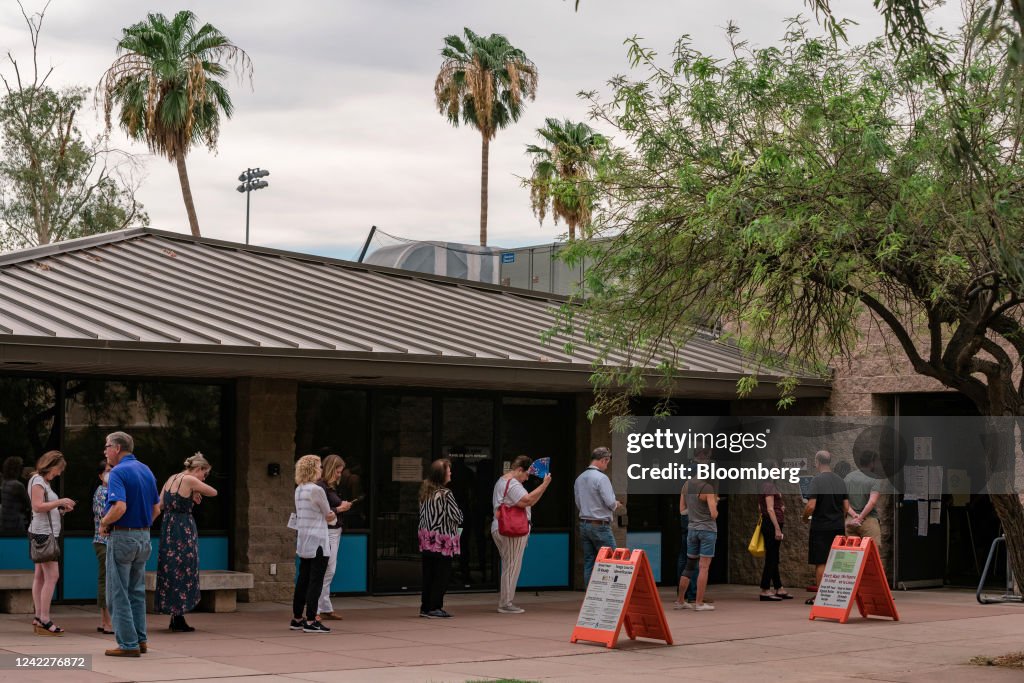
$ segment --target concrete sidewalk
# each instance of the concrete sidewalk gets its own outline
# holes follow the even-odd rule
[[[336,599],[345,621],[331,622],[332,634],[307,634],[287,630],[290,606],[282,603],[240,604],[238,613],[188,615],[196,633],[169,633],[167,617],[150,615],[149,653],[136,660],[104,657],[114,638],[95,632],[97,619],[91,607],[56,607],[53,620],[69,632],[61,639],[33,635],[28,616],[0,614],[0,652],[28,655],[93,655],[93,672],[0,671],[0,680],[81,682],[215,680],[224,683],[269,683],[273,681],[457,681],[508,678],[567,681],[671,680],[682,677],[713,681],[929,681],[1024,681],[1024,671],[969,665],[968,660],[975,655],[997,655],[1024,649],[1024,605],[978,605],[969,591],[933,590],[895,594],[901,621],[852,619],[848,624],[809,621],[803,598],[778,603],[758,602],[756,587],[712,586],[717,609],[712,612],[666,611],[676,646],[621,638],[618,650],[568,642],[582,598],[582,592],[520,593],[515,601],[528,611],[519,615],[497,614],[495,594],[451,595],[445,603],[454,620],[418,619],[418,599],[411,596]],[[663,591],[668,606],[673,594]]]

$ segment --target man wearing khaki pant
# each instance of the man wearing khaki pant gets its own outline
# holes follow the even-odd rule
[[[858,468],[850,472],[844,479],[847,488],[850,507],[845,529],[847,536],[864,537],[872,538],[881,553],[881,530],[876,506],[880,495],[882,481],[879,465],[879,458],[876,452],[868,450],[857,455]]]

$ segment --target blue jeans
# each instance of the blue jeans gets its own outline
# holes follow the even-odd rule
[[[595,525],[585,521],[580,521],[580,535],[582,542],[584,558],[584,582],[585,586],[589,585],[590,579],[599,549],[605,547],[616,548],[616,543],[610,525]]]
[[[146,619],[145,566],[151,551],[150,530],[130,531],[112,530],[108,539],[106,560],[107,602],[119,648],[131,650],[138,649],[141,642],[147,642]]]
[[[677,559],[677,586],[684,573],[686,562],[688,529],[689,523],[689,514],[685,515],[680,515],[681,541]],[[696,598],[696,585],[697,569],[686,573],[690,578],[690,583],[684,597],[686,601],[693,602]]]

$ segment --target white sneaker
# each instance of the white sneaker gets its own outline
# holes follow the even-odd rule
[[[694,609],[694,605],[692,602],[684,601],[683,602],[675,601],[673,604],[673,609],[678,610]]]
[[[511,603],[507,605],[502,606],[497,609],[498,612],[504,614],[515,614],[524,613],[525,610]]]
[[[705,603],[699,603],[701,604],[696,604],[691,608],[697,611],[711,611],[715,609],[714,605],[709,604]]]

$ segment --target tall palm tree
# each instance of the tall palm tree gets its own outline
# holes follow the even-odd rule
[[[588,236],[594,199],[594,191],[591,183],[597,166],[600,152],[607,146],[607,139],[586,124],[547,118],[545,127],[537,130],[538,135],[546,142],[545,146],[527,145],[527,153],[533,155],[531,177],[523,181],[530,189],[533,212],[542,224],[549,207],[556,225],[560,217],[568,224],[570,240],[574,240],[579,227],[581,236]]]
[[[465,40],[456,35],[446,36],[441,54],[444,59],[434,86],[436,102],[440,112],[455,126],[464,123],[475,127],[482,135],[481,179],[480,244],[485,246],[487,242],[488,177],[489,145],[496,132],[521,118],[525,99],[535,99],[537,83],[537,69],[521,49],[513,47],[503,35],[493,34],[487,37],[479,36],[466,27],[464,31]]]
[[[252,65],[247,53],[235,45],[214,26],[206,23],[197,28],[197,19],[191,11],[180,11],[170,20],[160,13],[150,13],[145,20],[122,30],[122,37],[117,44],[118,57],[101,78],[97,94],[104,107],[107,129],[111,129],[111,111],[115,104],[119,106],[119,123],[131,139],[145,141],[151,151],[176,164],[184,202],[193,236],[200,237],[200,232],[185,162],[186,157],[194,144],[203,143],[212,151],[216,148],[221,112],[229,119],[233,112],[232,101],[222,81],[230,69],[251,79]]]

